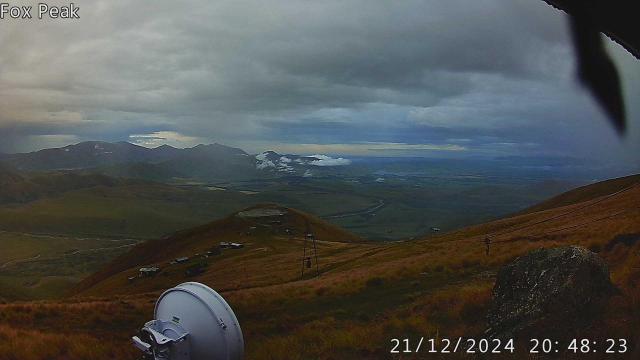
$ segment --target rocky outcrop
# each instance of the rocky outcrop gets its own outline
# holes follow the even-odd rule
[[[498,273],[492,296],[492,302],[488,316],[488,335],[497,338],[511,338],[523,332],[529,332],[544,329],[547,335],[550,330],[560,333],[580,323],[587,322],[599,314],[606,300],[615,290],[610,281],[608,266],[598,255],[584,248],[576,246],[534,250],[503,267]]]

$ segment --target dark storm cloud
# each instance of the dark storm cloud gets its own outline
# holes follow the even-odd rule
[[[600,114],[573,82],[573,58],[562,14],[540,1],[525,0],[435,1],[188,1],[79,1],[81,20],[74,22],[4,22],[0,34],[0,130],[5,138],[0,150],[27,148],[72,139],[156,139],[155,133],[167,134],[175,141],[215,141],[249,147],[253,144],[338,144],[347,152],[349,143],[367,142],[444,145],[456,142],[448,139],[467,139],[466,151],[487,151],[493,144],[520,143],[519,151],[562,152],[574,144],[561,139],[569,134],[588,137],[601,128],[575,125],[587,118],[597,123]],[[562,131],[548,132],[549,125],[559,125]]]

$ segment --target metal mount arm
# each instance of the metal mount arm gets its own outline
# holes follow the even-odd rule
[[[133,344],[144,353],[145,358],[155,360],[190,360],[189,344],[188,333],[179,325],[171,321],[153,320],[146,323],[140,332],[140,336],[136,336],[132,337]]]

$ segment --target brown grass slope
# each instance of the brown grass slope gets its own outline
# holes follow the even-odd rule
[[[574,204],[592,199],[619,191],[634,185],[640,183],[640,174],[612,179],[596,183],[583,186],[566,192],[521,211],[519,214],[531,213],[559,207]]]
[[[90,288],[114,276],[118,277],[116,284],[121,284],[124,279],[135,275],[140,267],[150,265],[166,268],[169,262],[179,257],[194,257],[194,253],[202,255],[214,248],[221,242],[234,242],[261,241],[272,247],[277,240],[285,242],[285,251],[296,250],[303,252],[301,240],[309,229],[317,239],[338,243],[353,243],[363,241],[357,236],[312,215],[300,211],[271,204],[264,204],[254,206],[243,211],[266,209],[273,209],[282,211],[286,214],[282,217],[244,218],[235,213],[223,219],[190,229],[180,231],[164,239],[145,242],[135,247],[109,264],[102,270],[85,279],[76,286],[73,292],[77,294],[84,293],[91,293]],[[136,290],[147,289],[150,283],[157,283],[159,287],[165,286],[168,271],[164,271],[164,276],[159,279],[147,279],[144,287],[136,286]],[[100,291],[121,292],[131,292],[129,288],[106,289],[100,285]],[[209,272],[216,271],[216,266],[206,270]],[[229,257],[219,255],[215,260]]]
[[[318,245],[320,277],[300,279],[302,240],[297,236],[290,237],[268,231],[256,232],[244,238],[245,249],[229,251],[211,259],[207,273],[185,279],[184,269],[163,265],[168,274],[132,283],[126,282],[127,269],[86,289],[77,297],[62,301],[0,305],[0,359],[135,359],[139,356],[127,340],[144,321],[151,318],[154,300],[161,290],[189,279],[203,282],[222,292],[237,314],[245,336],[247,359],[390,359],[391,338],[410,338],[415,343],[421,337],[483,337],[486,313],[496,272],[506,263],[532,249],[577,244],[598,252],[610,266],[613,281],[621,293],[612,298],[607,309],[587,326],[575,329],[569,334],[556,334],[553,329],[540,329],[539,338],[570,336],[589,339],[627,338],[631,349],[622,359],[640,359],[636,344],[640,344],[640,333],[637,328],[640,317],[640,186],[614,196],[603,195],[580,202],[511,217],[422,240],[381,244],[322,241]],[[210,244],[198,238],[216,234],[202,229],[186,232],[185,242]],[[562,350],[553,356],[565,359],[612,358],[602,353],[575,356]],[[528,359],[527,342],[519,347],[518,353],[504,358]],[[488,257],[482,241],[488,233],[495,239]],[[77,335],[83,336],[82,346],[64,339]],[[460,354],[447,354],[446,359],[469,358]],[[39,344],[28,351],[29,344]]]

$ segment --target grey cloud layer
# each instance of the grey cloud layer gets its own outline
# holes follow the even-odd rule
[[[449,138],[468,134],[470,128],[497,136],[503,142],[521,138],[521,128],[531,128],[534,135],[551,122],[563,121],[571,126],[581,119],[601,116],[572,82],[573,60],[562,15],[539,1],[526,0],[436,1],[195,1],[180,3],[173,1],[102,1],[79,1],[81,20],[77,22],[3,22],[0,42],[0,131],[15,144],[35,135],[73,135],[79,138],[127,139],[129,135],[173,131],[188,136],[233,143],[252,140],[301,141],[312,137],[318,142],[333,143],[341,126],[329,127],[320,124],[341,124],[354,130],[352,141],[365,141],[370,128],[384,128],[388,138],[371,140],[391,142],[444,142],[435,136],[443,128],[450,130]],[[409,138],[405,134],[409,128],[425,132],[422,138]],[[552,148],[562,148],[561,140],[553,140]],[[316,132],[304,134],[305,127]],[[534,142],[531,138],[517,141]]]

